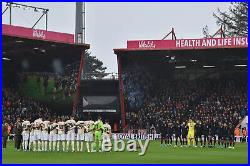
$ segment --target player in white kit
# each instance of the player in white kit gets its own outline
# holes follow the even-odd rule
[[[62,144],[62,150],[65,151],[65,122],[63,120],[59,120],[57,130],[58,130],[57,141],[58,139],[57,146],[57,151],[61,150],[60,149],[60,144]]]
[[[84,121],[79,121],[76,123],[77,131],[77,139],[76,137],[77,143],[77,151],[80,152],[78,151],[83,151],[83,145],[85,128],[84,127]]]
[[[49,135],[48,131],[49,133],[49,127],[50,121],[46,120],[44,122],[43,120],[42,127],[42,133],[41,137],[42,143],[42,151],[47,151],[48,143]]]
[[[94,123],[94,121],[90,120],[88,121],[84,121],[85,129],[86,133],[85,134],[85,138],[87,150],[89,152],[93,152],[93,147],[94,149],[93,145],[94,139],[93,133],[95,131],[92,131],[92,130]]]
[[[42,122],[42,118],[38,118],[40,119],[36,119],[34,122],[34,138],[33,147],[33,151],[41,151],[41,125],[43,121]]]
[[[26,121],[23,121],[22,125],[23,131],[22,130],[23,145],[23,150],[26,151],[28,150],[28,144],[30,131],[29,130],[30,126],[30,122],[28,120],[24,120]]]
[[[30,133],[29,140],[29,151],[33,150],[32,149],[31,147],[33,147],[34,150],[34,142],[35,144],[34,139],[34,123],[32,122],[29,129]]]
[[[69,146],[71,142],[71,149],[73,153],[75,150],[74,146],[75,138],[75,127],[76,123],[73,117],[70,118],[70,119],[65,122],[65,124],[67,128],[67,133],[66,138],[67,142],[66,151],[70,150],[69,149]]]
[[[104,129],[103,138],[103,144],[102,148],[104,146],[104,142],[106,145],[106,143],[111,147],[112,146],[111,141],[111,135],[112,137],[111,133],[112,135],[111,131],[111,127],[108,122],[109,121],[105,121],[105,124],[103,125]]]
[[[56,150],[57,136],[57,131],[58,133],[57,129],[58,125],[56,122],[56,120],[55,120],[52,122],[51,123],[49,127],[50,128],[49,139],[49,151],[53,151],[51,150],[55,151]]]

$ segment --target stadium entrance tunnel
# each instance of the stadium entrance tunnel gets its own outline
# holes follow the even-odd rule
[[[40,30],[15,26],[2,25],[3,32],[2,33],[2,69],[3,89],[15,89],[19,94],[19,96],[31,98],[46,105],[50,105],[52,110],[57,114],[72,113],[72,98],[76,90],[76,86],[77,76],[81,60],[84,60],[84,56],[85,50],[89,49],[89,44],[74,44],[74,35],[62,33]]]
[[[125,128],[140,129],[150,128],[152,125],[157,126],[157,122],[162,118],[170,121],[174,120],[185,121],[179,117],[193,118],[198,116],[196,110],[206,97],[205,93],[209,91],[222,94],[227,92],[220,92],[218,87],[216,90],[216,82],[218,86],[223,83],[227,86],[233,85],[242,88],[244,95],[247,95],[248,50],[248,46],[238,47],[230,47],[190,48],[185,49],[171,48],[167,45],[163,48],[158,49],[153,40],[147,43],[152,44],[142,49],[139,41],[138,48],[131,48],[129,47],[137,41],[128,41],[128,48],[124,49],[114,49],[115,54],[117,55],[120,92],[122,121]],[[178,115],[178,109],[185,108],[184,114]],[[166,41],[172,44],[176,40]],[[155,43],[160,42],[164,43],[165,41],[156,41]],[[218,102],[221,99],[213,99]]]

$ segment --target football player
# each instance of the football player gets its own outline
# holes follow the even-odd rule
[[[62,144],[62,150],[65,151],[65,123],[61,118],[58,123],[58,127],[56,128],[58,131],[58,136],[57,134],[58,139],[56,140],[58,140],[57,145],[57,151],[61,150],[60,149],[60,144]]]
[[[77,143],[77,151],[80,152],[78,151],[83,151],[84,132],[85,128],[84,130],[84,121],[80,121],[82,120],[78,121],[76,124],[77,130],[77,139],[76,137]]]
[[[34,123],[34,138],[33,149],[34,147],[33,151],[41,151],[41,124],[43,123],[42,118],[39,118],[35,120]]]
[[[24,120],[22,124],[23,131],[22,132],[22,136],[23,140],[22,138],[23,142],[23,150],[26,151],[28,150],[28,145],[30,130],[29,132],[30,125],[30,121],[26,120]]]
[[[112,137],[111,131],[111,127],[108,122],[107,120],[106,120],[104,125],[102,126],[104,127],[103,140],[102,149],[105,149],[103,147],[105,143],[109,143],[107,144],[111,147],[112,146],[111,141],[111,135]]]
[[[86,121],[84,122],[86,134],[85,132],[85,138],[87,150],[89,152],[93,152],[93,143],[94,139],[93,132],[94,130],[93,129],[94,121],[90,120],[88,121]]]
[[[49,127],[50,121],[46,120],[44,122],[43,120],[42,127],[42,139],[41,137],[42,143],[42,151],[47,151],[48,144],[49,134]]]
[[[67,128],[67,133],[66,138],[67,142],[66,151],[70,150],[69,149],[69,146],[71,142],[71,149],[73,153],[75,150],[74,146],[75,138],[75,127],[76,123],[74,119],[74,117],[71,117],[70,119],[65,122],[65,124]]]
[[[49,139],[49,151],[53,151],[57,150],[54,148],[56,148],[57,134],[58,130],[57,132],[58,125],[56,121],[56,119],[54,119],[50,125],[49,128],[50,128]]]

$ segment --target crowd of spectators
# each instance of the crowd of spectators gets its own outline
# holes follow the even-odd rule
[[[190,118],[196,121],[200,121],[204,123],[219,123],[217,122],[232,124],[236,126],[242,118],[243,118],[248,114],[247,85],[247,80],[232,79],[224,78],[217,79],[207,78],[191,80],[181,79],[155,78],[152,74],[150,75],[142,68],[138,71],[135,66],[132,71],[131,69],[124,70],[122,79],[123,78],[126,113],[126,120],[130,129],[139,129],[152,128],[157,126],[159,121],[166,121],[170,123],[179,122],[185,122]]]
[[[151,92],[149,91],[153,89],[152,84],[153,86],[153,80],[150,74],[146,72],[143,68],[139,68],[136,64],[133,64],[127,71],[122,74],[122,78],[124,87],[124,94],[126,102],[128,108],[133,110],[139,108],[143,105],[143,101],[148,97]],[[147,80],[147,82],[141,82],[145,80]]]
[[[16,90],[9,88],[4,88],[2,91],[2,117],[3,121],[7,123],[11,126],[13,127],[18,117],[22,119],[27,119],[33,122],[36,118],[41,117],[47,118],[51,117],[51,112],[47,105],[41,103],[31,98],[23,97]]]

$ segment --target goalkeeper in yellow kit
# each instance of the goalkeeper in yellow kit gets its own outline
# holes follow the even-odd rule
[[[192,145],[195,146],[195,140],[194,136],[195,132],[195,125],[197,124],[190,119],[187,125],[188,125],[188,146],[190,146],[190,142],[192,142]]]

